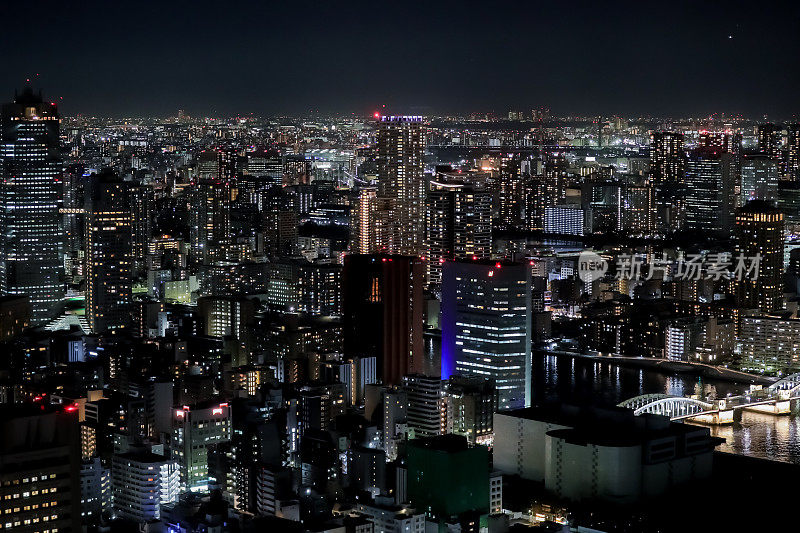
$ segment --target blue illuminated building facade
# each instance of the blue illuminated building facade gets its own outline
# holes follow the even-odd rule
[[[442,337],[442,379],[447,379],[452,375],[476,376],[494,380],[499,394],[499,410],[531,405],[531,320],[530,269],[528,264],[487,261],[456,261],[444,263],[443,274],[441,319]]]

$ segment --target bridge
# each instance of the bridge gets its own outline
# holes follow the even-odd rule
[[[662,394],[648,394],[635,397],[622,402],[617,406],[632,409],[636,416],[647,413],[668,416],[672,421],[687,420],[712,425],[729,424],[733,423],[736,412],[744,410],[777,415],[783,415],[791,413],[793,407],[800,398],[800,372],[786,377],[764,388],[754,389],[741,395],[712,400],[701,400],[696,398]]]

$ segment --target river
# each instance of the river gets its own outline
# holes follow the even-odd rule
[[[719,397],[740,394],[748,389],[748,385],[697,377],[686,374],[669,375],[653,370],[625,367],[609,362],[602,362],[552,355],[535,355],[533,369],[533,392],[535,401],[558,401],[570,403],[590,402],[597,405],[615,405],[625,400],[642,394],[661,393],[682,396],[701,393],[704,397],[712,393]],[[710,426],[712,435],[724,438],[726,442],[716,449],[722,451],[755,457],[800,464],[800,414],[796,412],[790,415],[778,416],[744,412],[739,422],[726,426]],[[433,370],[438,364],[438,339],[426,336],[426,370]]]
[[[682,396],[700,393],[704,396],[713,393],[718,397],[740,394],[748,389],[748,385],[708,379],[684,374],[668,375],[653,370],[622,367],[616,364],[549,355],[544,355],[534,361],[533,396],[538,400],[577,402],[590,401],[595,404],[614,405],[635,396],[652,393],[661,393]],[[777,416],[744,412],[741,421],[727,426],[710,426],[712,435],[725,438],[726,442],[717,450],[750,456],[800,464],[800,418],[796,412],[791,415]]]

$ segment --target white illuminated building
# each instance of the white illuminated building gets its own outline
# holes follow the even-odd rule
[[[178,501],[180,488],[178,463],[168,458],[151,453],[134,453],[114,455],[112,462],[112,488],[114,513],[118,516],[140,522],[145,522],[160,518],[161,505]]]
[[[526,263],[477,261],[444,262],[441,313],[442,341],[442,379],[448,379],[452,375],[476,376],[494,380],[499,396],[498,409],[520,408],[531,404],[531,321],[530,266]]]

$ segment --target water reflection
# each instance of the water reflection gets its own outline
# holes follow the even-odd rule
[[[796,412],[791,415],[777,416],[758,413],[743,412],[741,422],[731,426],[711,427],[712,435],[725,438],[726,442],[717,449],[723,451],[737,453],[758,457],[791,462],[800,464],[800,423]]]
[[[704,397],[721,397],[740,394],[748,389],[748,385],[705,379],[688,375],[667,375],[644,369],[624,368],[608,363],[551,356],[546,356],[534,362],[534,395],[539,400],[545,400],[613,405],[640,394],[661,393],[683,396],[694,394]],[[710,427],[713,435],[725,438],[726,442],[717,449],[723,451],[800,464],[800,414],[796,410],[792,415],[781,416],[744,412],[741,421],[729,426]]]
[[[661,393],[681,396],[695,394],[702,396],[722,397],[741,394],[748,389],[748,385],[705,379],[688,375],[668,375],[644,369],[626,368],[604,362],[552,356],[534,356],[533,369],[533,392],[535,401],[558,401],[574,403],[588,403],[611,406],[640,394]],[[800,414],[796,411],[791,415],[781,416],[744,412],[741,421],[729,426],[710,427],[713,435],[725,438],[726,442],[717,449],[724,451],[800,464]],[[425,370],[434,373],[438,371],[440,349],[438,338],[426,337]]]

